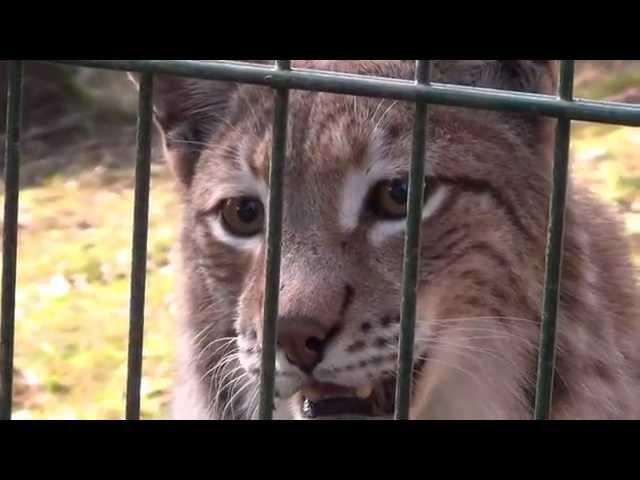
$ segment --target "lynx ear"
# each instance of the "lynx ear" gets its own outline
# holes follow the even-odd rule
[[[434,75],[434,81],[438,82],[530,93],[535,93],[552,95],[556,93],[557,77],[557,62],[552,60],[446,60],[435,62]],[[532,114],[501,112],[497,116],[533,149],[548,149],[552,137],[553,120]]]
[[[553,60],[444,60],[435,62],[435,71],[439,82],[515,91],[531,93],[550,94],[555,93],[557,70],[557,62]]]
[[[191,182],[195,166],[208,138],[214,131],[226,114],[237,85],[233,83],[192,79],[160,74],[155,74],[154,79],[154,119],[162,134],[165,148],[166,156],[172,170],[183,187],[188,188]],[[137,75],[129,74],[129,77],[137,86],[139,82]]]

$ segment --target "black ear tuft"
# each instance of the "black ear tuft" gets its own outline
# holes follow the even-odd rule
[[[206,142],[224,117],[229,107],[237,84],[225,82],[191,79],[157,73],[154,77],[154,119],[162,134],[168,161],[175,175],[184,187],[188,187],[191,181],[195,165]],[[130,79],[138,85],[137,75],[129,74]]]

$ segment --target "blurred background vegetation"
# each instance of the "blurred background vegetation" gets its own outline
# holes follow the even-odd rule
[[[20,202],[15,356],[14,419],[119,419],[123,417],[126,376],[130,253],[135,145],[135,118],[136,94],[123,73],[48,65],[26,64],[24,93],[25,102]],[[178,201],[169,175],[155,144],[152,175],[142,396],[142,418],[151,419],[166,418],[173,371],[174,343],[174,274],[170,261],[179,212]],[[617,205],[623,214],[634,249],[635,261],[640,263],[640,129],[582,123],[575,124],[572,140],[572,167],[575,175],[589,184],[599,195]],[[579,61],[576,74],[576,95],[580,97],[640,103],[640,61]],[[0,112],[4,112],[7,65],[0,61]],[[0,115],[0,162],[4,163],[4,115]]]

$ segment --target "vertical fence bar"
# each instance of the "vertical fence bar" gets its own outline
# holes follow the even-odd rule
[[[15,307],[16,271],[19,187],[20,149],[20,137],[22,106],[22,80],[23,66],[21,61],[9,61],[8,66],[8,74],[5,165],[5,192],[4,207],[2,292],[1,311],[0,340],[0,420],[11,420],[13,374]]]
[[[149,73],[143,73],[140,80],[137,133],[137,153],[135,179],[134,220],[132,252],[130,314],[128,356],[127,386],[126,395],[126,420],[139,420],[140,412],[140,393],[142,369],[146,267],[150,178],[153,76]]]
[[[555,361],[556,330],[563,249],[565,212],[566,206],[571,118],[559,118],[556,127],[552,186],[549,211],[549,219],[545,265],[545,279],[542,306],[542,318],[538,364],[535,407],[534,415],[536,420],[544,420],[549,418],[552,396]],[[573,100],[574,60],[561,61],[559,89],[559,97],[563,100]]]
[[[274,389],[277,323],[280,275],[281,237],[283,201],[283,171],[286,149],[288,106],[289,89],[277,88],[276,93],[271,160],[269,167],[269,190],[266,239],[267,244],[266,259],[265,292],[263,311],[263,330],[261,368],[261,385],[259,411],[259,417],[263,420],[272,420],[274,405]],[[280,70],[290,70],[290,60],[278,60],[275,67]]]
[[[424,191],[424,164],[427,118],[427,105],[423,102],[416,102],[415,109],[411,166],[409,181],[407,221],[403,265],[403,277],[401,315],[398,362],[398,372],[395,396],[395,420],[408,420],[411,391],[413,363],[413,354],[418,275],[419,275],[421,219]],[[416,65],[416,83],[421,84],[428,84],[430,75],[430,62],[426,60],[417,60]]]

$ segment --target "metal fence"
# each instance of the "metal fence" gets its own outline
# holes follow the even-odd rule
[[[226,61],[97,60],[53,61],[53,63],[141,73],[139,96],[132,257],[126,410],[126,419],[138,419],[140,412],[140,385],[142,364],[148,211],[149,201],[153,76],[158,73],[204,79],[229,81],[268,86],[276,90],[272,153],[269,172],[266,279],[263,313],[264,326],[259,417],[263,419],[272,419],[280,265],[280,248],[283,202],[282,179],[287,131],[288,93],[290,89],[316,91],[408,101],[416,104],[414,124],[406,234],[405,240],[395,419],[408,419],[410,397],[419,259],[421,205],[423,201],[424,161],[428,104],[435,104],[482,109],[532,113],[557,119],[547,242],[534,419],[549,419],[553,383],[556,325],[561,267],[571,121],[576,120],[632,126],[640,126],[640,106],[573,99],[574,60],[561,60],[558,96],[521,93],[432,83],[429,78],[429,60],[416,60],[416,81],[324,72],[291,68],[290,60],[278,60],[274,67]],[[1,322],[0,333],[0,419],[11,419],[19,182],[23,61],[10,61],[8,82]]]

